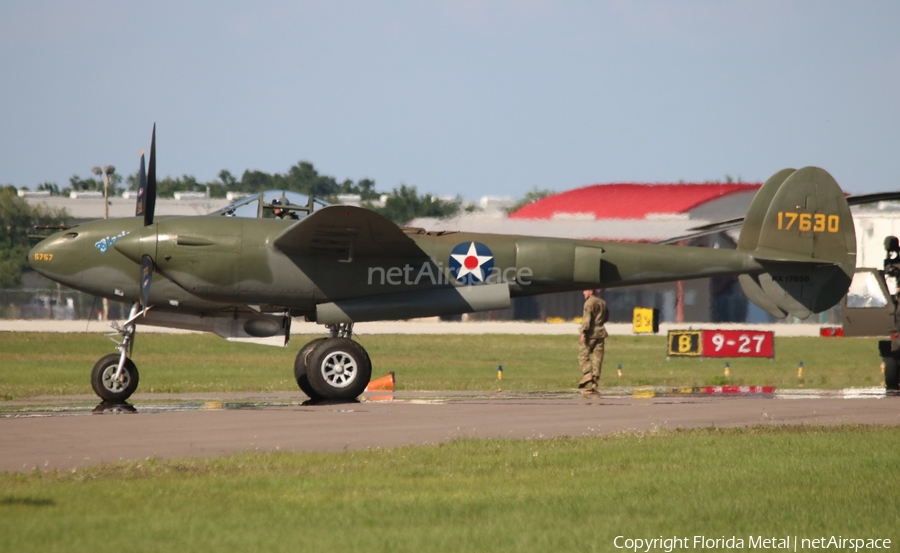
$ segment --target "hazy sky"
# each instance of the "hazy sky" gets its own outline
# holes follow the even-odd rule
[[[402,183],[442,195],[522,195],[533,187],[563,190],[598,182],[718,180],[728,175],[758,182],[785,166],[822,165],[851,193],[900,190],[900,180],[891,168],[900,151],[900,2],[893,1],[476,1],[472,0],[396,1],[110,1],[6,0],[0,2],[0,183],[34,187],[45,180],[67,187],[70,175],[89,176],[92,165],[115,164],[121,173],[133,173],[156,121],[159,174],[211,180],[224,168],[239,178],[245,168],[280,174],[302,159],[339,180],[372,178],[384,192]]]

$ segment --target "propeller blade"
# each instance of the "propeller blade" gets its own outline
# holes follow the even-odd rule
[[[143,255],[141,262],[141,276],[140,280],[141,294],[141,305],[145,310],[148,306],[151,281],[154,268],[154,263],[152,259],[149,255]]]
[[[144,225],[148,226],[153,223],[157,188],[156,170],[155,139],[155,122],[153,127],[147,174],[147,182],[144,214]]]
[[[144,151],[142,150],[140,158],[140,165],[138,175],[138,179],[137,198],[135,216],[143,216],[145,211],[145,203],[147,183],[145,165]]]

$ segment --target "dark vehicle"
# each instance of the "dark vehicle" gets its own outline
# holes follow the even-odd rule
[[[844,336],[888,336],[889,339],[879,341],[879,353],[883,360],[884,365],[885,385],[888,390],[900,390],[900,315],[897,308],[900,303],[900,242],[895,236],[888,236],[884,242],[886,253],[883,270],[871,269],[858,269],[855,273],[846,297],[842,300],[842,323]],[[894,295],[890,292],[887,278],[894,279]]]

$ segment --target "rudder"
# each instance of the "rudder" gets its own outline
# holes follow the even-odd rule
[[[855,231],[849,206],[839,185],[825,170],[815,167],[807,167],[796,171],[784,170],[772,176],[756,195],[746,217],[737,249],[749,252],[764,269],[762,273],[740,275],[742,288],[749,299],[774,316],[782,318],[789,314],[802,319],[835,305],[845,295],[855,269],[856,257]]]

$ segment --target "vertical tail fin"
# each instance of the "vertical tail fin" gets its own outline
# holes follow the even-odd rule
[[[738,243],[738,250],[749,252],[766,270],[761,274],[739,276],[744,293],[756,304],[774,316],[782,318],[789,314],[802,319],[835,305],[845,295],[855,269],[856,257],[855,229],[849,207],[842,191],[832,176],[821,168],[807,167],[799,170],[785,169],[770,177],[756,195],[746,216]]]

